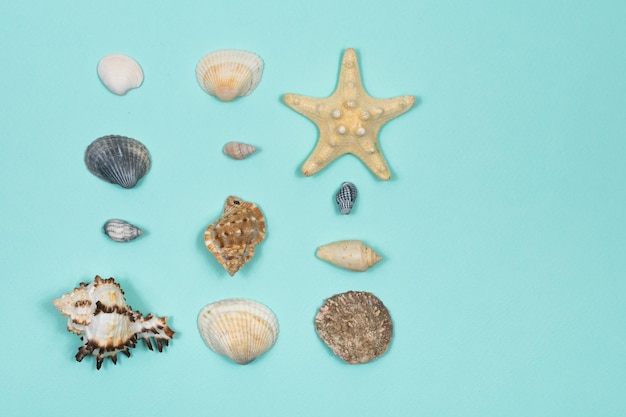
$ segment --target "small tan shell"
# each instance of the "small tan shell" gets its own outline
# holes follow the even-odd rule
[[[327,299],[316,315],[314,322],[316,330],[319,336],[334,353],[349,364],[360,364],[369,362],[383,355],[389,347],[393,334],[393,325],[388,311],[380,299],[368,292],[360,292],[348,291],[348,292],[335,295]]]
[[[196,67],[196,74],[197,80],[202,89],[210,95],[214,96],[223,101],[230,101],[238,97],[250,95],[258,85],[261,79],[264,65],[263,61],[257,54],[242,50],[226,49],[212,52],[204,56],[198,63]]]
[[[210,349],[217,353],[228,357],[239,364],[248,364],[267,351],[275,344],[279,331],[277,319],[273,312],[266,306],[256,301],[240,298],[233,298],[220,301],[209,304],[202,309],[198,317],[198,325],[202,338]]]
[[[223,148],[223,152],[228,156],[234,159],[240,160],[245,158],[249,156],[254,153],[257,149],[255,146],[240,142],[232,141],[225,144]]]
[[[317,257],[325,261],[340,267],[354,271],[361,272],[365,271],[377,263],[382,259],[374,250],[367,246],[361,240],[345,240],[335,242],[325,245],[319,247],[317,251]]]
[[[103,57],[100,61],[97,68],[98,75],[103,84],[112,92],[117,95],[124,95],[129,91],[138,87],[142,84],[144,77],[143,72],[139,64],[132,57],[121,54],[113,54]]]

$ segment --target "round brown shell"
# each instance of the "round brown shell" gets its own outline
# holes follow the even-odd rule
[[[351,364],[367,363],[383,355],[387,350],[392,339],[393,327],[389,312],[380,299],[368,292],[360,292],[351,291],[335,295],[325,300],[324,304],[318,312],[314,320],[317,333],[336,355]]]

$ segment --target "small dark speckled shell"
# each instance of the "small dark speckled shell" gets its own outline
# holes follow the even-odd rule
[[[334,354],[350,364],[360,364],[369,362],[383,355],[389,347],[393,333],[393,325],[388,311],[380,299],[368,292],[358,292],[350,291],[329,297],[318,312],[314,321],[316,330],[321,339],[330,347]]]
[[[151,160],[147,148],[140,142],[134,139],[123,136],[115,135],[109,135],[97,139],[89,145],[85,153],[85,162],[89,171],[93,174],[105,181],[122,186],[124,188],[133,188],[141,178],[146,175],[151,165]]]
[[[338,205],[339,209],[341,213],[346,215],[350,213],[357,197],[357,188],[353,183],[349,182],[343,182],[339,190],[336,195],[336,201]]]

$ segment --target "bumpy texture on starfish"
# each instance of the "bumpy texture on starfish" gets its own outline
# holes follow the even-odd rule
[[[348,153],[355,154],[380,180],[389,180],[392,175],[380,150],[378,142],[378,132],[385,123],[409,110],[415,102],[415,96],[406,96],[384,99],[377,99],[369,96],[362,85],[357,57],[355,49],[347,49],[344,54],[337,87],[333,94],[326,98],[316,98],[286,93],[282,98],[289,107],[308,118],[318,126],[320,134],[317,146],[302,167],[302,171],[307,177],[317,173],[338,157]]]

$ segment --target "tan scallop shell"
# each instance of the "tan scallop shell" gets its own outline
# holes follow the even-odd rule
[[[248,364],[271,348],[275,343],[279,332],[278,323],[275,315],[267,306],[252,300],[240,298],[233,298],[220,301],[209,304],[202,309],[198,317],[198,326],[202,337],[209,348],[218,354],[226,356],[239,364]]]
[[[257,149],[255,146],[240,142],[232,141],[225,144],[223,148],[223,153],[232,158],[239,160],[244,159],[254,153]]]
[[[196,72],[197,80],[203,90],[209,94],[223,101],[230,101],[238,97],[249,95],[258,86],[262,75],[264,64],[261,58],[254,53],[242,50],[228,49],[211,52],[204,56],[198,63],[196,67]]]
[[[319,247],[316,256],[325,261],[346,269],[359,272],[364,272],[377,263],[382,259],[375,251],[359,240],[346,240],[335,242],[325,245]]]
[[[130,90],[138,87],[142,84],[144,77],[142,69],[136,60],[129,56],[121,54],[111,54],[102,58],[99,63],[97,69],[98,75],[103,84],[112,92],[117,95],[124,95]]]

